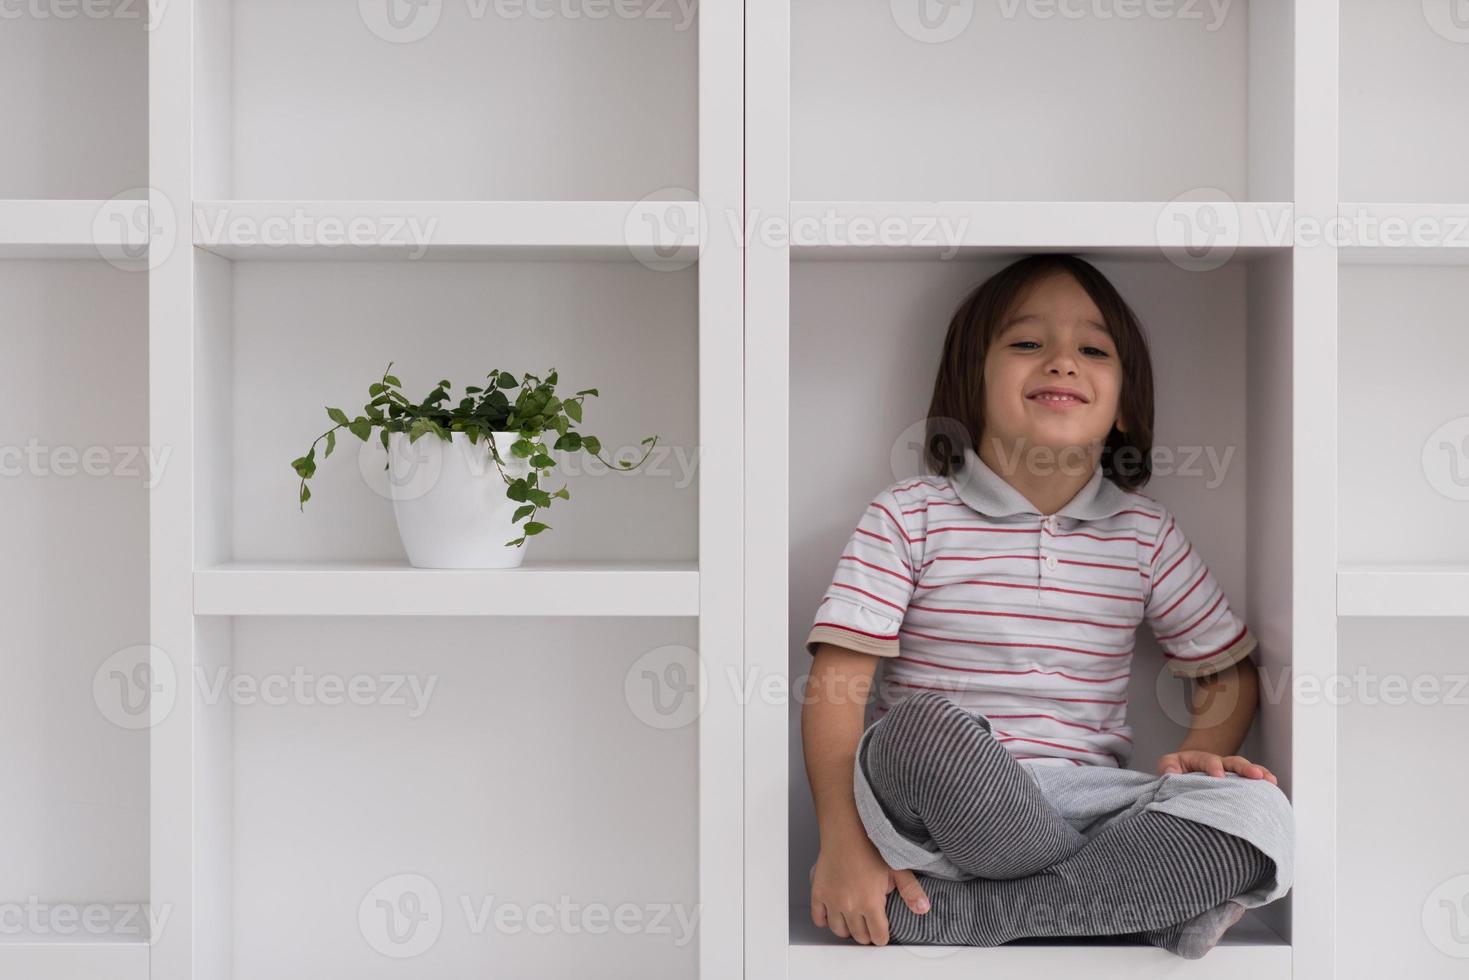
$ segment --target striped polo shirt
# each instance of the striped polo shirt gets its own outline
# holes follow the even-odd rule
[[[822,641],[885,658],[877,692],[878,715],[917,691],[933,689],[990,720],[994,736],[1016,759],[1037,764],[1127,766],[1132,754],[1132,732],[1126,721],[1126,701],[1136,629],[1146,619],[1174,676],[1200,677],[1224,669],[1249,655],[1258,641],[1231,609],[1219,584],[1169,511],[1149,496],[1123,490],[1097,470],[1075,497],[1053,515],[1044,515],[970,449],[955,476],[923,475],[895,482],[872,498],[837,563],[805,644],[809,653]]]

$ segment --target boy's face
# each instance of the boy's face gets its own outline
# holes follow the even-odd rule
[[[1103,316],[1084,289],[1068,274],[1056,273],[1032,284],[1007,317],[988,352],[984,372],[986,392],[984,440],[1000,439],[1003,445],[1026,450],[1033,446],[1044,446],[1058,452],[1069,447],[1101,447],[1115,422],[1125,429],[1118,417],[1122,372],[1114,342],[1103,325]],[[1056,397],[1043,393],[1046,388],[1066,389],[1074,395]]]

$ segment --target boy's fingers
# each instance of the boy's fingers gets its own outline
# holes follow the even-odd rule
[[[879,907],[866,916],[866,925],[873,944],[878,945],[886,945],[889,940],[889,928],[884,908]]]
[[[865,920],[861,912],[854,912],[846,916],[847,925],[853,939],[864,945],[870,943],[870,934]]]
[[[827,914],[825,904],[814,899],[812,899],[810,911],[813,923],[819,928],[827,928]]]
[[[930,907],[929,899],[922,887],[911,870],[895,870],[894,877],[897,888],[906,905],[913,911],[918,914],[926,913]]]
[[[828,925],[832,932],[840,938],[850,938],[850,936],[845,919],[842,913],[838,911],[828,909]]]

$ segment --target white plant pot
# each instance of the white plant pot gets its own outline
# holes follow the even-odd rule
[[[449,443],[430,433],[411,443],[407,433],[389,433],[388,481],[397,525],[411,565],[422,568],[511,568],[521,566],[531,539],[516,548],[504,543],[521,536],[525,522],[512,523],[514,512],[521,504],[508,498],[501,471],[512,478],[530,474],[530,461],[512,456],[509,448],[519,435],[513,432],[494,432],[495,444],[502,462],[497,468],[485,438],[473,445],[465,433],[453,432]]]

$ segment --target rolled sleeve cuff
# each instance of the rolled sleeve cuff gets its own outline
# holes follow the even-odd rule
[[[815,655],[817,644],[825,642],[863,653],[884,657],[894,657],[899,654],[898,621],[877,614],[863,606],[831,596],[822,603],[805,643],[808,653]]]
[[[1197,678],[1220,672],[1241,661],[1257,648],[1258,642],[1254,634],[1245,627],[1240,637],[1228,646],[1210,655],[1196,659],[1188,659],[1188,654],[1175,654],[1170,656],[1168,662],[1172,676]]]

